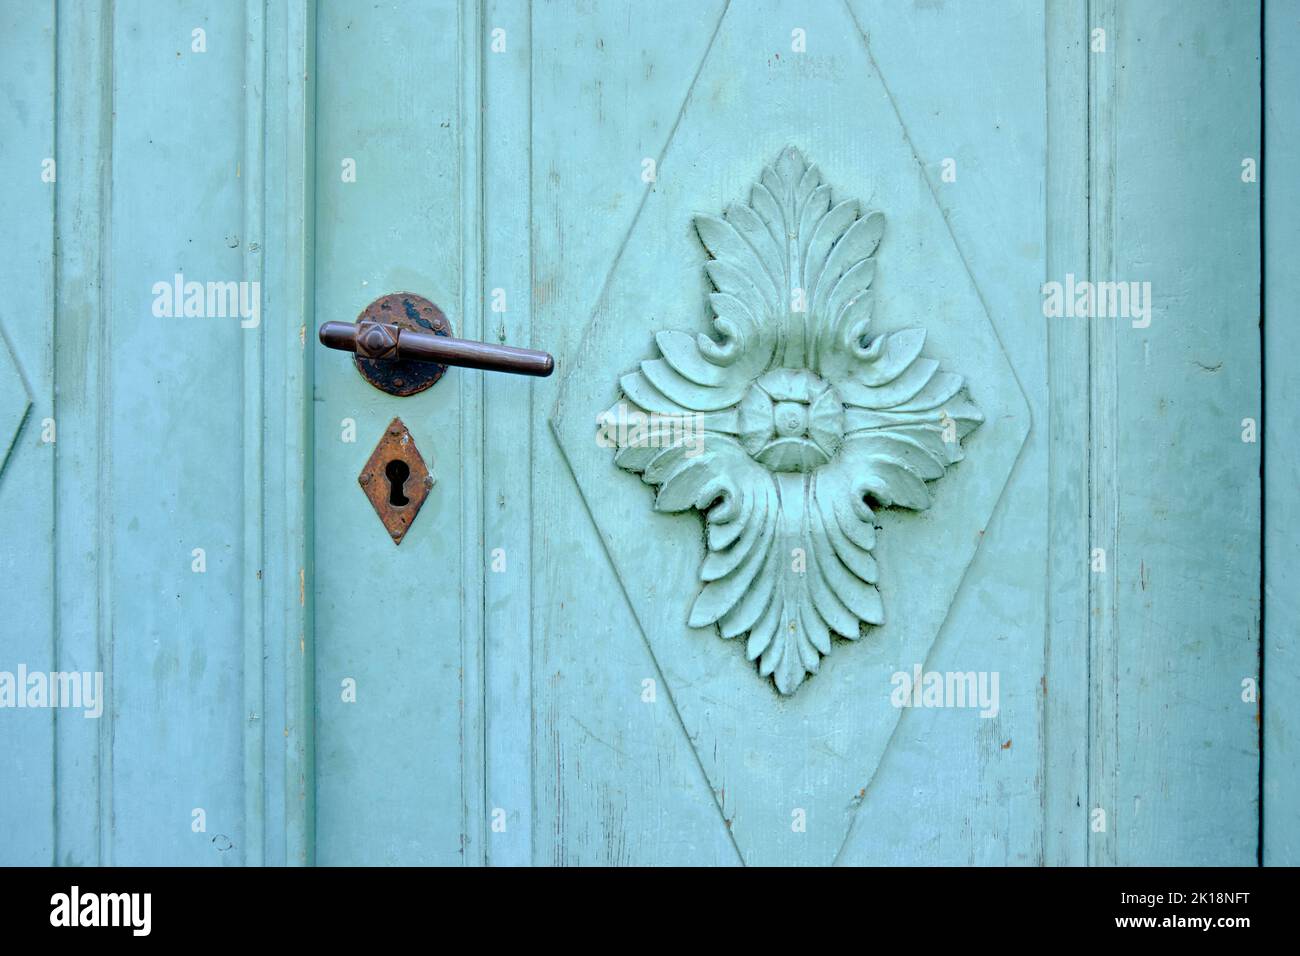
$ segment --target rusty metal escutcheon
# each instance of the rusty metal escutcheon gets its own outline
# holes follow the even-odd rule
[[[369,304],[358,317],[357,324],[359,328],[365,327],[364,343],[359,337],[354,361],[359,372],[370,384],[391,395],[405,397],[424,391],[436,383],[447,371],[447,365],[431,362],[391,358],[396,349],[396,339],[383,328],[394,325],[402,329],[451,337],[450,322],[441,310],[429,300],[412,293],[400,292],[386,295]]]
[[[388,425],[358,477],[358,482],[395,544],[400,544],[422,507],[435,483],[427,465],[408,429],[399,417],[395,417]]]

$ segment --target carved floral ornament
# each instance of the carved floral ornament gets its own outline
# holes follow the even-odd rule
[[[885,619],[875,558],[875,506],[927,509],[931,501],[927,484],[964,456],[959,440],[983,421],[961,378],[923,356],[924,328],[870,335],[876,255],[886,224],[880,211],[863,211],[855,199],[833,199],[831,188],[795,147],[786,147],[753,187],[748,203],[732,204],[722,217],[696,216],[694,226],[711,257],[705,267],[715,291],[709,295],[716,337],[673,330],[655,335],[660,354],[621,378],[621,401],[600,416],[601,443],[617,447],[615,462],[658,489],[653,508],[666,513],[697,509],[706,519],[706,554],[699,573],[703,586],[688,615],[691,627],[717,626],[724,639],[747,635],[746,654],[783,694],[792,694],[832,648],[832,634],[852,640]]]

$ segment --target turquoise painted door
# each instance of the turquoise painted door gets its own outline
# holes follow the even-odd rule
[[[1300,823],[1287,677],[1293,609],[1275,596],[1261,631],[1261,530],[1268,515],[1273,562],[1297,547],[1285,446],[1262,465],[1264,401],[1260,281],[1285,246],[1261,246],[1261,43],[1258,5],[1067,0],[1046,5],[708,0],[657,4],[469,0],[371,5],[301,0],[159,4],[102,2],[5,10],[3,162],[9,304],[0,311],[0,568],[4,613],[0,727],[0,862],[247,864],[1137,864],[1294,862]],[[398,291],[428,299],[460,338],[549,350],[557,374],[539,380],[453,368],[429,389],[403,398],[376,389],[314,332]],[[102,715],[17,697],[28,673],[103,675]],[[1296,5],[1270,4],[1270,71],[1296,51]],[[388,466],[412,442],[430,479],[416,488]],[[1270,117],[1270,151],[1295,150],[1294,130]],[[404,529],[396,541],[370,500],[389,503]],[[1259,703],[1265,672],[1279,704]]]

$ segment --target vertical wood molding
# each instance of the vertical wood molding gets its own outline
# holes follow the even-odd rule
[[[1264,150],[1259,162],[1263,206],[1264,414],[1259,423],[1264,447],[1263,696],[1262,845],[1261,863],[1270,866],[1300,866],[1300,749],[1296,732],[1300,725],[1300,607],[1293,579],[1300,556],[1300,503],[1297,499],[1296,476],[1300,471],[1300,458],[1295,437],[1300,431],[1300,411],[1295,404],[1300,385],[1294,357],[1300,349],[1300,329],[1295,322],[1294,303],[1300,300],[1300,277],[1295,268],[1296,249],[1300,246],[1300,183],[1293,172],[1300,161],[1300,123],[1295,108],[1295,91],[1300,85],[1300,1],[1268,0],[1264,7]]]
[[[314,54],[316,34],[315,0],[248,0],[247,125],[244,166],[246,179],[245,277],[263,281],[263,321],[255,336],[250,329],[245,338],[245,441],[261,459],[255,469],[245,460],[246,586],[252,593],[245,609],[261,616],[254,630],[245,622],[245,810],[261,834],[248,827],[249,863],[308,865],[314,862],[314,673],[311,557],[313,386],[311,345],[314,341]]]
[[[286,534],[291,543],[284,557],[292,595],[296,571],[297,599],[286,601],[285,653],[294,664],[286,668],[286,858],[289,863],[308,865],[315,863],[315,704],[311,517],[313,513],[314,366],[309,342],[315,326],[315,144],[316,0],[294,0],[289,5],[285,35],[286,65],[285,87],[289,90],[285,176],[286,216],[286,314],[302,316],[294,353],[292,324],[288,327],[290,366],[283,385],[292,427],[286,438]]]
[[[1119,564],[1119,539],[1116,440],[1118,425],[1117,321],[1088,321],[1089,385],[1089,549],[1104,548],[1107,574],[1089,574],[1088,654],[1090,687],[1088,732],[1089,758],[1089,812],[1099,807],[1106,812],[1106,830],[1097,833],[1089,826],[1088,863],[1095,865],[1114,865],[1117,861],[1115,834],[1118,792],[1118,660],[1119,650],[1117,585]],[[1086,278],[1094,282],[1114,279],[1116,167],[1116,126],[1115,65],[1117,57],[1115,0],[1088,0],[1087,30],[1104,29],[1107,40],[1106,54],[1088,53],[1088,250]]]
[[[1089,860],[1102,865],[1237,864],[1255,861],[1258,846],[1258,716],[1242,696],[1242,680],[1258,671],[1259,445],[1242,441],[1241,420],[1259,411],[1258,297],[1259,293],[1258,186],[1241,181],[1241,158],[1259,152],[1259,6],[1192,3],[1176,7],[1092,0],[1088,28],[1106,30],[1106,52],[1090,53],[1089,142],[1089,280],[1143,284],[1147,308],[1118,315],[1095,300],[1090,325],[1090,547],[1105,549],[1106,571],[1090,575],[1090,807],[1106,810],[1106,829],[1089,833]],[[1206,506],[1202,489],[1232,489]],[[1213,55],[1207,55],[1200,38],[1213,35]]]
[[[485,864],[488,817],[486,786],[484,603],[484,547],[483,500],[471,490],[484,487],[484,386],[482,374],[460,374],[456,380],[460,389],[461,422],[457,458],[463,492],[459,534],[463,569],[460,631],[462,696],[461,747],[462,811],[462,864]],[[460,245],[462,288],[460,323],[452,328],[459,337],[483,340],[484,277],[483,182],[482,178],[484,13],[480,0],[459,0],[460,41],[459,92],[461,232]]]
[[[309,309],[308,264],[310,182],[303,177],[310,111],[306,22],[310,22],[310,0],[247,0],[244,9],[244,94],[241,162],[243,278],[262,283],[262,325],[243,333],[241,347],[242,542],[240,549],[243,677],[238,708],[242,719],[243,863],[309,862],[311,822],[311,684],[306,595],[306,429],[311,409],[303,329]],[[112,616],[113,460],[109,429],[113,414],[111,237],[113,165],[114,18],[111,2],[92,7],[61,4],[58,13],[58,101],[56,115],[60,175],[56,195],[56,409],[59,428],[53,498],[61,502],[56,518],[55,655],[57,670],[104,670],[108,707],[100,721],[69,720],[56,712],[55,862],[66,864],[111,864],[114,859],[113,794],[114,701]],[[96,496],[85,502],[63,488],[96,487]],[[268,170],[284,175],[283,181],[268,182]],[[268,123],[279,138],[268,148]],[[267,79],[273,70],[277,79],[269,97]]]
[[[484,535],[476,563],[465,566],[483,577],[485,790],[488,823],[485,852],[488,864],[529,866],[533,856],[532,728],[532,527],[534,378],[473,372],[469,375],[484,382],[481,502]],[[488,50],[494,29],[505,30],[506,53],[484,53],[482,157],[483,295],[501,287],[507,295],[506,312],[484,312],[491,325],[481,329],[485,340],[523,346],[532,345],[531,209],[531,7],[525,0],[487,0],[480,44]],[[504,813],[505,831],[492,830],[492,816],[498,809]],[[521,447],[520,429],[529,436]]]
[[[0,8],[0,31],[7,54],[0,59],[0,83],[6,91],[6,107],[0,113],[0,177],[3,183],[7,227],[0,241],[0,286],[6,293],[0,308],[0,604],[5,610],[0,629],[0,669],[11,672],[22,662],[32,671],[53,669],[56,651],[53,535],[55,448],[47,439],[45,420],[52,417],[54,396],[55,184],[45,180],[45,160],[55,156],[56,14],[53,4],[34,6],[10,4]],[[0,862],[10,866],[48,866],[55,851],[55,709],[15,711],[0,710],[0,779],[4,779],[4,796],[0,801]]]
[[[265,862],[266,792],[266,737],[267,705],[265,681],[267,595],[266,540],[265,399],[267,314],[261,250],[253,247],[264,240],[265,167],[264,162],[266,39],[266,0],[245,0],[244,110],[242,172],[243,194],[243,278],[262,287],[262,324],[242,334],[243,524],[242,582],[244,777],[244,864],[261,865]]]
[[[1048,559],[1046,672],[1042,695],[1044,738],[1041,754],[1044,865],[1081,865],[1087,861],[1088,737],[1089,502],[1088,489],[1088,331],[1081,322],[1048,318]],[[1046,83],[1047,147],[1046,192],[1046,281],[1063,281],[1066,275],[1087,273],[1088,197],[1087,111],[1089,70],[1087,0],[1069,0],[1046,5]]]
[[[59,162],[56,201],[55,343],[55,413],[60,435],[55,450],[54,498],[62,504],[55,516],[55,670],[104,671],[105,711],[97,722],[55,713],[55,862],[72,865],[110,865],[113,861],[112,825],[114,714],[113,695],[111,451],[106,433],[112,397],[110,373],[111,324],[111,264],[109,260],[113,163],[113,6],[111,0],[94,3],[60,3],[57,10],[56,158]],[[74,488],[94,488],[91,496],[63,492]]]

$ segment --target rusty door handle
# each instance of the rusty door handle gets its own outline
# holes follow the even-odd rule
[[[549,376],[555,367],[553,357],[545,352],[465,340],[454,338],[450,322],[435,304],[414,292],[389,293],[370,303],[360,314],[356,323],[329,321],[321,325],[318,338],[326,347],[355,353],[356,369],[371,385],[391,395],[402,397],[418,394],[436,384],[449,365],[534,376]]]
[[[416,331],[385,323],[365,321],[358,324],[330,321],[320,325],[319,339],[326,347],[353,352],[362,358],[424,361],[445,365],[542,377],[551,375],[554,368],[554,358],[547,352],[465,340],[427,332]]]

